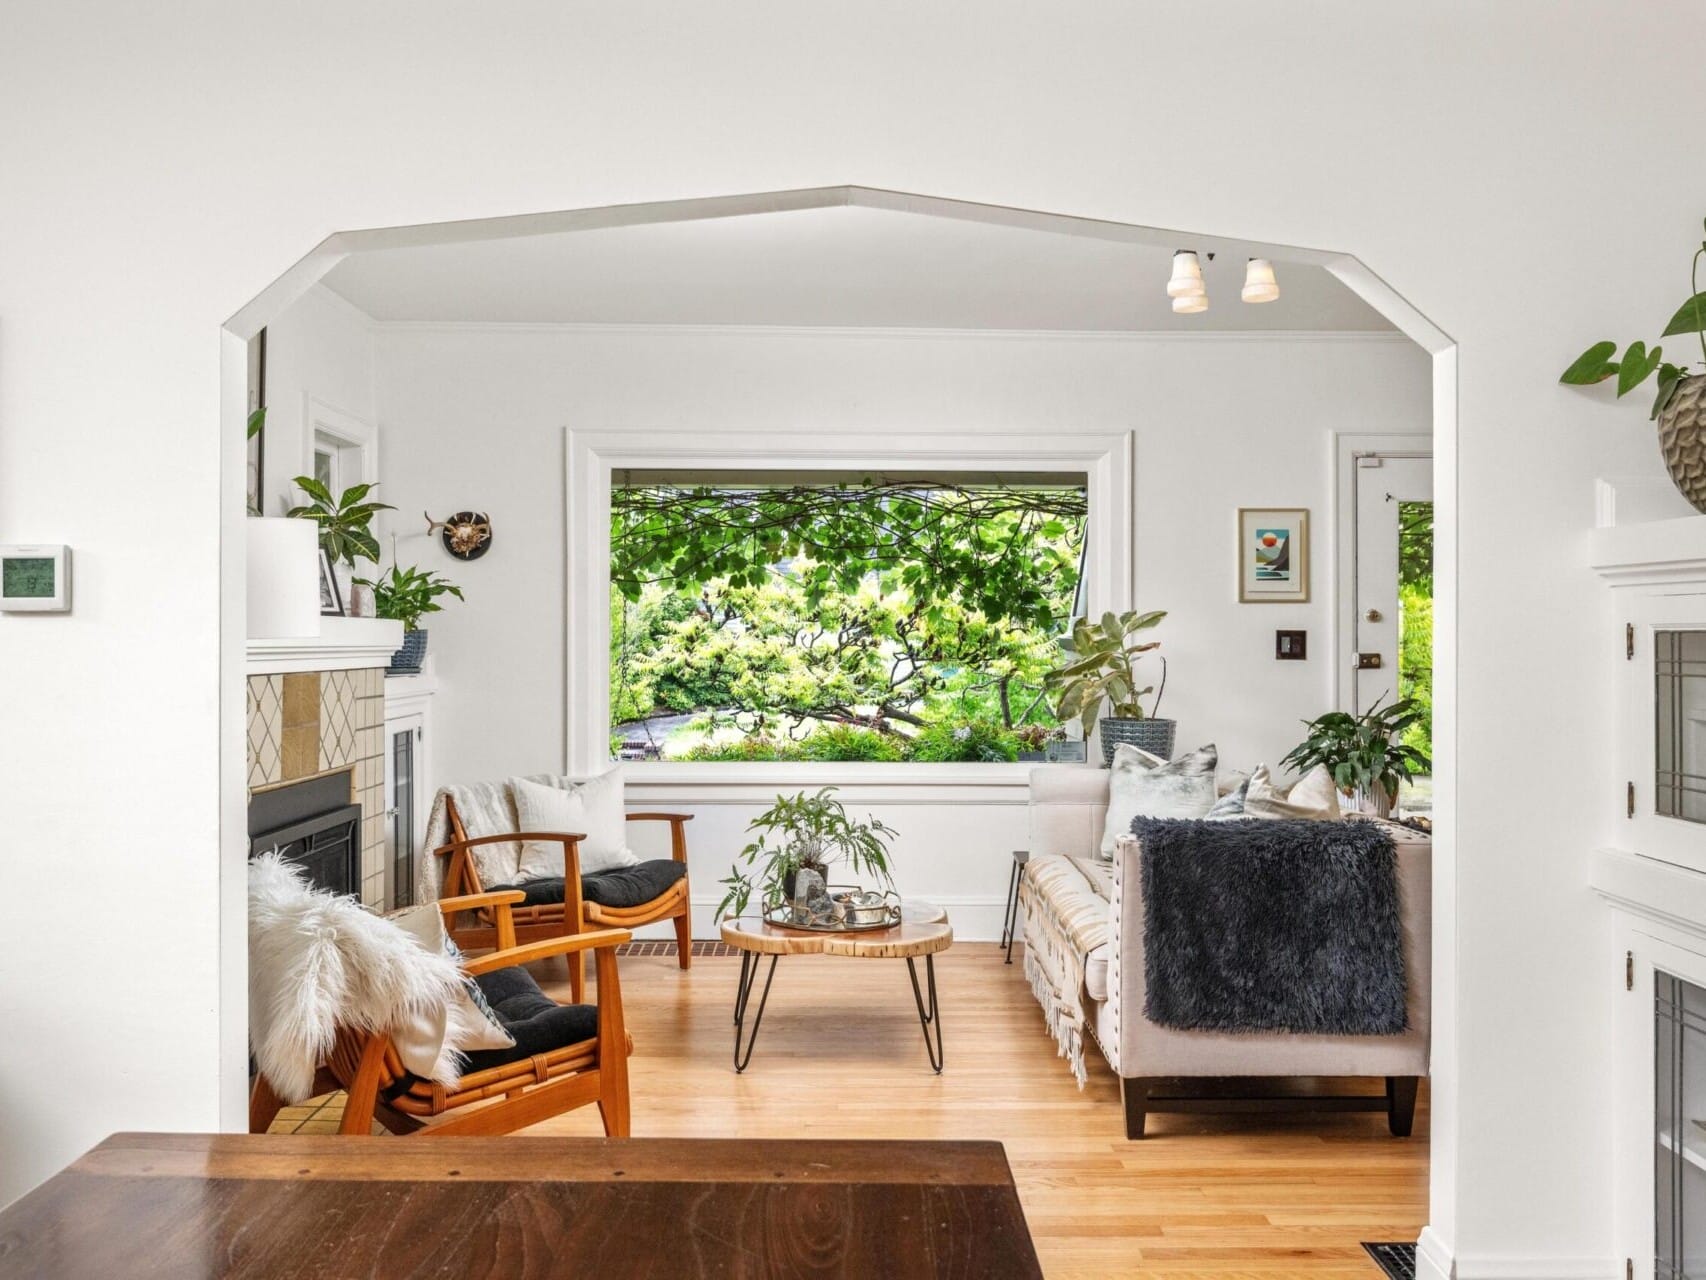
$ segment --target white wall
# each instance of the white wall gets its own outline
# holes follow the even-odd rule
[[[220,516],[240,517],[240,469],[220,464],[220,322],[331,230],[849,181],[1354,252],[1457,340],[1460,435],[1452,461],[1459,502],[1458,1062],[1435,1116],[1458,1130],[1458,1178],[1442,1183],[1433,1221],[1464,1275],[1610,1275],[1603,1013],[1591,1000],[1603,923],[1582,876],[1584,835],[1614,798],[1564,784],[1604,727],[1596,717],[1598,585],[1571,549],[1592,518],[1591,478],[1657,466],[1641,410],[1556,386],[1557,372],[1593,338],[1648,334],[1674,307],[1699,230],[1699,172],[1677,157],[1678,130],[1706,115],[1706,14],[1693,0],[1650,0],[1636,24],[1615,0],[1409,7],[1331,0],[1302,9],[1243,0],[1120,6],[1090,1],[828,5],[779,0],[562,4],[521,0],[497,14],[465,5],[133,6],[85,1],[8,7],[0,84],[0,174],[0,538],[69,541],[77,552],[77,610],[68,617],[0,617],[0,768],[10,901],[19,904],[0,974],[8,1034],[0,1045],[0,1189],[21,1190],[115,1127],[210,1128],[220,1121],[220,931],[241,956],[241,902],[220,890],[218,735],[238,686],[220,680]],[[67,866],[77,867],[75,916],[46,906],[67,893]],[[1200,56],[1177,57],[1181,31]]]
[[[405,325],[381,327],[378,343],[378,392],[387,444],[387,493],[403,510],[487,510],[497,535],[492,552],[475,564],[456,564],[432,538],[399,545],[462,583],[470,599],[430,619],[438,675],[463,691],[441,698],[440,768],[450,781],[560,768],[564,757],[563,428],[846,433],[960,430],[975,433],[1132,430],[1136,434],[1136,575],[1139,606],[1172,611],[1160,635],[1171,665],[1163,712],[1179,720],[1181,747],[1214,740],[1231,766],[1273,763],[1298,740],[1300,721],[1330,708],[1333,687],[1328,662],[1332,557],[1330,431],[1429,432],[1429,359],[1400,338],[1161,340],[782,331],[600,330]],[[1239,605],[1234,570],[1235,511],[1239,505],[1311,507],[1315,519],[1314,592],[1307,606]],[[1312,655],[1301,663],[1273,659],[1274,629],[1308,628]],[[989,881],[999,896],[1006,870],[998,866]]]
[[[265,515],[278,516],[303,499],[290,480],[297,475],[312,474],[308,398],[369,424],[376,424],[372,324],[368,317],[328,289],[314,288],[267,325],[267,418],[264,439]],[[384,500],[384,487],[373,497]]]

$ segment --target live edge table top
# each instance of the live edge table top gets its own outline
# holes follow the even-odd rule
[[[1036,1277],[1041,1275],[1003,1149],[995,1142],[631,1140],[539,1137],[473,1138],[116,1134],[0,1214],[0,1277],[71,1280],[161,1277],[373,1278],[700,1277]]]
[[[758,917],[748,916],[723,921],[720,929],[722,941],[734,947],[762,955],[822,954],[871,958],[902,958],[921,957],[942,951],[952,944],[953,934],[945,912],[932,904],[903,905],[901,923],[891,928],[840,932],[796,929],[771,924]]]

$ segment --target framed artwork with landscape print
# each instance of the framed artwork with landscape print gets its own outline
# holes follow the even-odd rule
[[[1238,600],[1245,603],[1306,603],[1309,599],[1309,511],[1301,508],[1240,508],[1238,512]]]

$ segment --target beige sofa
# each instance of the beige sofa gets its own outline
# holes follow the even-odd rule
[[[1135,842],[1127,841],[1112,867],[1094,865],[1108,801],[1109,771],[1085,766],[1041,766],[1030,772],[1030,860],[1024,873],[1056,895],[1095,894],[1075,905],[1081,916],[1089,906],[1107,911],[1106,942],[1082,955],[1083,986],[1077,992],[1038,992],[1080,1002],[1084,1028],[1121,1080],[1128,1138],[1142,1137],[1147,1111],[1259,1110],[1386,1110],[1391,1133],[1402,1138],[1410,1134],[1418,1080],[1428,1074],[1431,910],[1431,843],[1425,835],[1391,824],[1396,845],[1407,986],[1408,1029],[1400,1035],[1377,1036],[1181,1031],[1156,1025],[1145,1018],[1145,967],[1140,852]],[[1193,1078],[1304,1077],[1385,1077],[1385,1095],[1257,1095],[1246,1086],[1205,1096],[1202,1088],[1187,1091],[1180,1081]],[[1053,876],[1037,874],[1049,859],[1056,861]],[[1021,921],[1027,932],[1036,926],[1028,911]]]

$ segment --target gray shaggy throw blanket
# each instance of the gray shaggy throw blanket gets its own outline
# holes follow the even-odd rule
[[[1270,820],[1204,821],[1136,818],[1131,829],[1141,843],[1148,1020],[1171,1029],[1385,1035],[1402,1033],[1406,1026],[1406,989],[1395,853],[1391,837],[1379,823],[1358,821]]]

